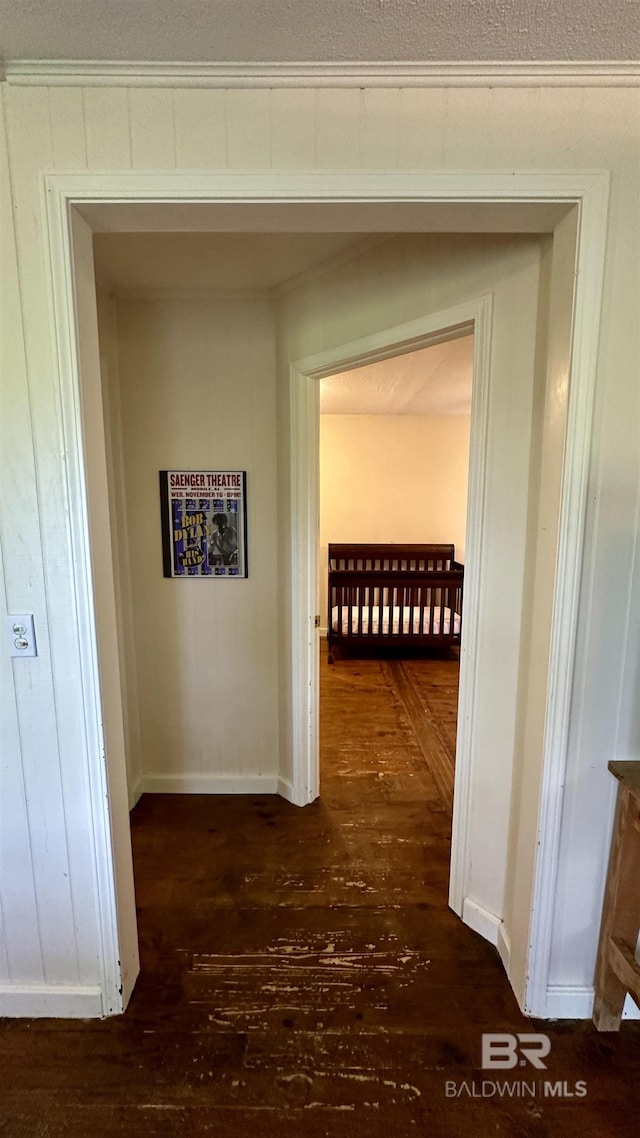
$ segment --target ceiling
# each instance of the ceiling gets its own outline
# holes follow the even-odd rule
[[[265,293],[331,270],[391,236],[387,234],[338,233],[144,232],[140,233],[94,233],[94,253],[97,278],[102,286],[121,295],[193,294],[202,291],[231,295]],[[473,336],[467,335],[323,379],[320,398],[322,414],[431,415],[470,414],[473,359]]]
[[[304,233],[180,232],[148,233],[99,233],[94,235],[94,252],[96,275],[102,285],[120,294],[160,291],[189,292],[204,290],[227,294],[264,292],[277,288],[310,272],[322,272],[323,262],[332,265],[386,239],[386,235],[368,238],[359,233]]]
[[[49,60],[243,62],[503,61],[628,60],[638,56],[639,22],[637,0],[267,0],[64,0],[0,0],[0,59],[5,60]]]
[[[320,393],[320,414],[431,415],[470,415],[473,366],[473,335],[461,337],[322,379]]]

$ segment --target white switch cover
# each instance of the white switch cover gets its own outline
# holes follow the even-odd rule
[[[37,652],[33,614],[14,614],[5,616],[6,635],[8,640],[10,657],[37,657]]]

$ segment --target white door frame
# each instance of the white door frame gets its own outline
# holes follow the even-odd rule
[[[81,379],[78,360],[71,226],[71,209],[78,206],[90,218],[92,206],[124,204],[176,205],[211,204],[377,203],[390,207],[404,203],[431,205],[548,205],[556,202],[579,207],[579,222],[572,358],[546,723],[526,1005],[531,1014],[545,1016],[576,633],[579,577],[582,559],[589,455],[604,264],[609,186],[607,173],[379,173],[167,174],[150,171],[103,174],[46,175],[42,186],[49,244],[51,292],[66,459],[68,504],[75,571],[76,627],[85,680],[86,761],[91,795],[97,906],[101,916],[101,952],[103,963],[103,1006],[118,1012],[125,1004],[117,947],[135,924],[135,906],[120,903],[110,815],[108,757],[104,752],[103,713],[100,687],[81,409]]]
[[[471,776],[474,760],[474,706],[478,656],[478,601],[481,587],[485,473],[487,441],[492,295],[486,295],[295,362],[290,369],[291,505],[291,638],[294,771],[291,800],[301,807],[315,800],[319,793],[319,721],[318,632],[315,621],[318,591],[319,539],[319,380],[329,375],[413,351],[470,333],[474,333],[474,359],[466,543],[465,610],[468,614],[462,639],[453,826],[450,869],[450,905],[461,918],[467,890]]]

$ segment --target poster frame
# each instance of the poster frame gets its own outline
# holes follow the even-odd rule
[[[159,470],[162,538],[163,575],[170,579],[203,580],[244,579],[248,578],[246,483],[246,471],[234,469],[214,470],[174,469]],[[200,519],[180,528],[187,536],[177,540],[176,520],[183,520],[186,503],[194,503],[189,510]],[[184,557],[191,552],[193,561],[185,565]],[[175,508],[183,503],[181,519]],[[226,519],[226,523],[213,519],[221,515]],[[235,528],[235,544],[232,536]]]

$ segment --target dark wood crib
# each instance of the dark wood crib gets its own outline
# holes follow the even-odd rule
[[[451,648],[460,644],[464,566],[455,561],[454,544],[360,544],[330,543],[329,548],[327,643],[329,663],[333,662],[337,651],[357,651],[379,649]]]

